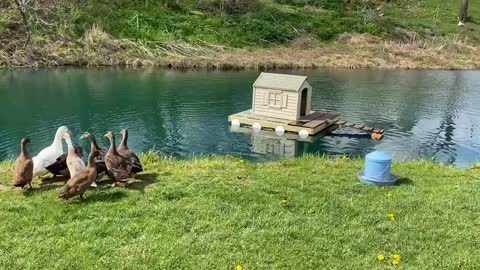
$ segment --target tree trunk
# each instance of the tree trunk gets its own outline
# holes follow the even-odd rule
[[[20,0],[13,0],[17,8],[17,9],[21,16],[23,21],[24,25],[26,31],[27,39],[24,46],[26,48],[30,41],[31,37],[30,30],[26,13],[26,9],[25,2]]]
[[[467,22],[468,8],[468,0],[462,0],[460,11],[459,18],[459,22],[463,24],[465,24]]]

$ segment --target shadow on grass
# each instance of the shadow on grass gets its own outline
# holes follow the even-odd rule
[[[100,191],[96,192],[87,190],[83,195],[84,199],[82,200],[79,196],[75,196],[71,198],[67,199],[59,199],[62,201],[66,203],[79,204],[91,203],[100,202],[109,202],[111,203],[119,201],[126,197],[127,195],[126,193],[121,191],[109,192],[104,192]]]
[[[68,179],[63,176],[56,176],[52,177],[40,179],[38,184],[32,183],[33,188],[31,189],[25,188],[23,193],[27,196],[31,196],[37,193],[61,188],[66,184]],[[113,182],[113,179],[100,179],[96,182],[98,186],[97,190],[106,190],[110,188]]]
[[[31,196],[37,193],[51,190],[58,189],[65,185],[67,179],[64,177],[60,176],[58,177],[44,178],[40,180],[39,184],[32,182],[32,187],[31,189],[27,186],[23,188],[24,195],[27,196]]]
[[[128,195],[124,192],[120,191],[110,192],[89,192],[87,191],[84,196],[84,200],[82,201],[78,199],[77,202],[82,203],[103,202],[116,202],[121,200],[127,196]]]
[[[469,22],[472,23],[477,24],[480,22],[473,17],[467,16],[467,23]]]
[[[148,186],[153,184],[158,181],[158,173],[144,173],[142,174],[138,174],[134,176],[133,181],[126,186],[126,188],[135,190],[139,191],[143,193]]]
[[[397,179],[397,181],[396,185],[414,185],[415,183],[414,181],[409,178],[403,177],[403,178],[401,177]]]
[[[24,195],[27,197],[29,197],[35,195],[35,194],[50,190],[58,189],[62,187],[63,185],[64,184],[60,184],[58,185],[51,185],[36,187],[35,186],[32,188],[25,188],[22,190]]]
[[[113,178],[109,178],[107,179],[102,179],[101,181],[97,180],[96,182],[98,186],[98,188],[96,189],[103,190],[112,188],[112,184],[114,183]]]
[[[68,199],[74,203],[101,202],[101,201],[112,202],[119,201],[128,195],[124,192],[120,191],[110,192],[103,192],[113,188],[117,189],[122,187],[113,187],[114,179],[104,177],[96,181],[98,188],[91,188],[87,190],[84,196],[84,200],[80,200],[78,196]],[[137,174],[125,188],[139,191],[143,193],[148,186],[157,182],[158,173],[145,173],[141,174]],[[50,178],[46,178],[41,180],[40,186],[31,189],[27,189],[24,191],[26,196],[30,196],[38,192],[61,188],[66,183],[66,179],[63,177],[54,177]]]
[[[66,183],[68,179],[64,176],[55,176],[51,177],[40,179],[40,186],[43,186],[53,184],[59,182]]]

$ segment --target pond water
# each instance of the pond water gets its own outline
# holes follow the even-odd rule
[[[385,137],[382,141],[375,141],[367,137],[359,136],[356,130],[340,129],[311,143],[279,138],[267,132],[259,135],[230,131],[226,116],[251,108],[252,85],[259,72],[233,72],[149,70],[63,68],[59,69],[29,70],[0,70],[0,160],[12,158],[18,154],[20,138],[28,136],[32,139],[31,153],[35,154],[42,148],[50,144],[57,127],[65,124],[73,131],[76,142],[86,147],[86,143],[77,139],[83,131],[91,131],[103,145],[108,146],[103,134],[109,130],[117,131],[124,126],[130,130],[130,148],[138,152],[154,148],[162,153],[183,157],[204,154],[225,154],[234,155],[257,161],[265,161],[311,153],[361,156],[375,149],[383,149],[393,155],[394,159],[434,158],[442,162],[454,164],[459,167],[465,167],[480,159],[480,71],[332,70],[284,71],[288,73],[308,75],[313,88],[312,109],[325,109],[341,112],[344,120],[359,122],[386,130]]]

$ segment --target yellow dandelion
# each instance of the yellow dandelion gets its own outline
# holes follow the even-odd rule
[[[285,203],[289,202],[285,199],[284,198],[281,202],[285,204]]]
[[[245,162],[245,161],[243,159],[238,162],[243,163]]]
[[[243,270],[243,267],[241,265],[237,265],[235,268],[235,270]]]
[[[393,265],[399,265],[400,263],[400,261],[396,259],[395,258],[392,262]]]
[[[393,195],[390,191],[389,193],[388,191],[387,196],[389,198],[393,197]]]
[[[389,213],[388,215],[387,213],[387,217],[392,221],[396,221],[394,220],[396,219],[394,214],[393,213]]]
[[[394,254],[393,253],[392,258],[398,260],[400,259],[400,255],[398,254]]]
[[[377,258],[379,261],[383,261],[385,258],[385,256],[383,254],[379,254],[378,256],[377,254]]]

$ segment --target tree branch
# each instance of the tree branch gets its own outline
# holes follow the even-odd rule
[[[27,39],[24,45],[24,48],[26,48],[30,41],[31,37],[30,29],[26,13],[26,9],[25,5],[26,5],[25,1],[19,0],[13,0],[16,6],[18,11],[21,15],[26,32],[27,36]]]

